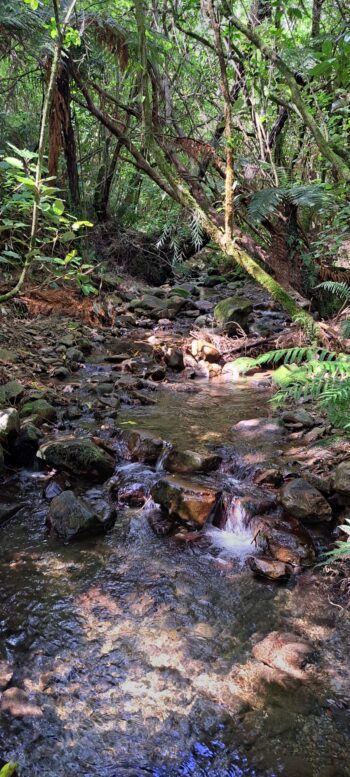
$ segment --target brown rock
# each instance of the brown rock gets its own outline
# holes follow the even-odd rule
[[[255,574],[272,580],[287,579],[291,574],[291,567],[285,563],[272,559],[260,557],[249,557],[247,561],[250,568]]]
[[[191,352],[193,357],[206,359],[208,361],[217,361],[221,357],[220,353],[216,347],[210,343],[206,341],[199,339],[194,339],[191,344]]]
[[[205,524],[210,515],[214,510],[218,503],[220,492],[214,489],[174,476],[170,476],[160,480],[151,490],[152,497],[170,517],[184,522],[201,526]]]
[[[286,674],[299,679],[304,679],[305,675],[303,668],[305,661],[312,651],[312,645],[293,633],[273,631],[262,640],[255,645],[252,651],[254,657],[259,661]]]
[[[183,474],[199,472],[208,472],[214,470],[220,465],[222,458],[218,454],[206,453],[207,452],[201,453],[189,450],[180,451],[170,448],[163,460],[163,465],[166,470],[172,473],[176,473]]]
[[[123,430],[121,437],[127,448],[128,454],[131,460],[151,464],[155,464],[163,449],[163,440],[153,435],[149,432],[132,429]]]
[[[0,660],[0,691],[6,688],[6,687],[12,678],[13,674],[13,668],[8,662],[4,660]]]

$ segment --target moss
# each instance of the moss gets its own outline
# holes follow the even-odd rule
[[[214,317],[217,322],[224,324],[230,321],[246,318],[251,311],[253,306],[250,300],[240,297],[232,296],[221,301],[214,307]]]

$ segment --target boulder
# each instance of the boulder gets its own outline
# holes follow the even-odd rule
[[[87,438],[66,438],[60,439],[52,440],[40,446],[39,451],[37,455],[45,461],[49,465],[59,469],[61,468],[76,475],[88,475],[100,480],[105,480],[113,474],[115,466],[115,461],[109,454]]]
[[[299,679],[304,679],[305,675],[303,667],[313,650],[312,645],[299,636],[292,633],[273,631],[255,645],[252,651],[254,658],[263,663],[286,674]]]
[[[163,468],[172,473],[187,474],[198,472],[208,472],[214,470],[220,465],[222,458],[220,455],[207,452],[201,453],[189,450],[179,451],[174,448],[168,450],[163,460]]]
[[[19,422],[19,416],[18,412],[15,408],[11,407],[0,411],[0,442],[6,446],[16,437],[19,432],[20,425]]]
[[[218,503],[220,495],[219,491],[209,487],[180,478],[173,476],[166,478],[162,478],[151,490],[151,495],[155,502],[159,504],[164,512],[172,519],[199,526],[203,526],[214,511]]]
[[[286,563],[272,559],[263,557],[253,557],[255,556],[247,558],[247,563],[254,574],[273,580],[287,579],[291,574],[291,567]]]
[[[89,503],[84,499],[76,497],[72,490],[67,490],[54,497],[51,501],[47,518],[47,522],[50,528],[61,538],[66,541],[78,538],[82,536],[100,534],[105,532],[114,525],[116,518],[116,513],[114,509],[106,505],[102,512],[98,511]]]
[[[144,296],[140,299],[131,300],[128,307],[132,310],[147,311],[151,312],[158,311],[164,309],[165,305],[164,300],[159,298],[154,295],[149,294]]]
[[[280,500],[285,510],[293,517],[310,522],[330,521],[332,517],[332,511],[330,506],[320,491],[305,480],[301,478],[297,478],[286,483],[282,488],[280,494]]]
[[[34,418],[37,425],[41,425],[42,423],[54,421],[56,420],[56,410],[46,399],[34,399],[24,404],[19,412],[22,419],[30,416]]]
[[[223,300],[216,305],[214,309],[214,317],[216,321],[224,326],[228,325],[232,322],[236,323],[243,327],[247,324],[247,319],[253,308],[253,305],[251,301],[242,297],[234,296]]]
[[[336,467],[334,474],[333,483],[334,489],[340,496],[343,501],[348,502],[350,499],[350,459],[342,462]]]
[[[141,431],[133,429],[122,430],[121,437],[122,441],[126,444],[127,450],[127,457],[134,461],[150,464],[155,464],[162,452],[164,443],[162,439],[155,436],[151,433],[146,431]]]

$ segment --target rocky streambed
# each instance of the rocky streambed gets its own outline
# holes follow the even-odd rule
[[[110,295],[103,309],[109,314],[104,328],[70,320],[37,318],[20,324],[4,320],[0,428],[3,462],[1,516],[1,559],[0,758],[19,760],[22,775],[97,775],[175,777],[182,775],[229,777],[236,775],[342,777],[350,774],[344,750],[349,727],[349,624],[342,610],[331,603],[325,575],[313,570],[316,558],[335,538],[350,497],[347,443],[333,435],[325,420],[299,407],[273,418],[270,407],[271,379],[268,373],[239,378],[234,362],[234,335],[238,325],[253,336],[284,329],[286,323],[280,311],[273,311],[258,290],[210,276],[176,289],[128,289]]]

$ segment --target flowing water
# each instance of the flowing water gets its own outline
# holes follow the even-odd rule
[[[255,580],[241,562],[253,546],[242,513],[232,508],[226,533],[212,528],[203,544],[178,543],[174,538],[157,538],[149,527],[143,510],[121,510],[115,527],[107,536],[65,546],[46,534],[45,523],[46,504],[42,497],[43,483],[38,472],[28,472],[8,483],[6,497],[16,494],[26,503],[21,518],[12,519],[2,530],[1,588],[0,593],[1,653],[15,664],[13,684],[27,691],[26,715],[2,714],[0,736],[0,756],[19,760],[23,777],[145,777],[280,777],[349,777],[346,741],[350,727],[344,670],[349,649],[346,627],[334,628],[335,612],[313,576],[296,585],[279,586]],[[268,414],[267,395],[243,382],[232,389],[228,384],[204,384],[193,392],[162,392],[155,406],[124,410],[117,423],[134,422],[181,446],[196,449],[210,445],[231,446],[247,466],[267,457],[280,457],[280,442],[273,437],[261,438],[256,433],[246,442],[229,430],[239,420]],[[313,640],[317,648],[305,682],[282,676],[251,657],[252,644],[273,630],[294,631]],[[89,491],[92,499],[100,492],[95,487]]]

